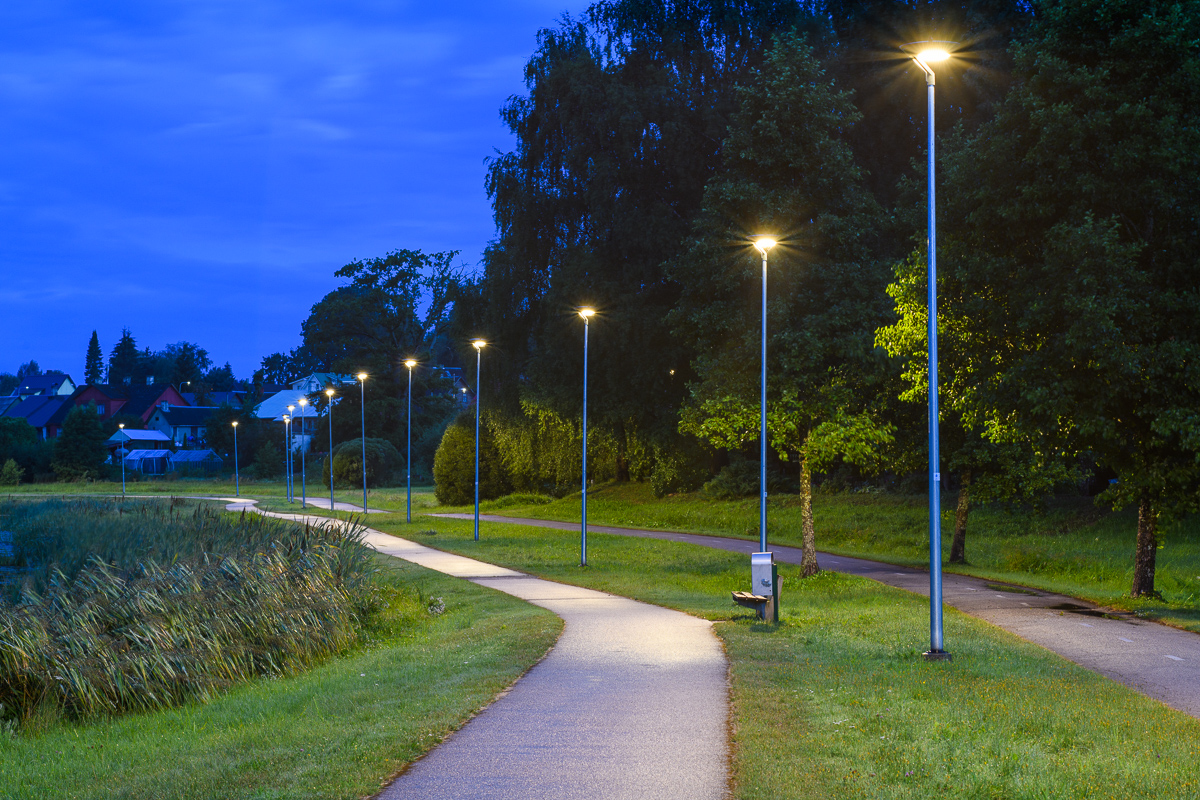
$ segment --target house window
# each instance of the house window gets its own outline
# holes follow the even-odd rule
[[[105,412],[105,407],[103,404],[99,404],[95,407],[97,408],[97,412],[99,416],[103,416]]]

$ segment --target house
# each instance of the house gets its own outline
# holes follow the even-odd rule
[[[48,372],[42,375],[25,377],[13,393],[17,397],[24,398],[32,396],[70,396],[76,391],[76,385],[67,374],[59,372]]]
[[[137,417],[144,423],[148,422],[155,409],[165,403],[174,406],[188,406],[189,404],[175,388],[168,384],[157,386],[148,385],[136,386],[103,384],[85,386],[78,390],[72,398],[73,405],[85,405],[89,402],[95,402],[100,419],[107,420],[119,415]]]
[[[353,385],[357,384],[357,379],[352,375],[319,372],[291,382],[290,388],[297,391],[301,391],[308,395],[324,392],[330,386],[337,387]]]
[[[175,442],[178,447],[194,448],[205,443],[208,420],[217,409],[216,407],[174,406],[164,402],[152,412],[147,423],[148,429],[159,431]]]
[[[255,409],[255,416],[261,419],[268,419],[278,422],[282,425],[284,415],[288,415],[293,422],[294,449],[309,451],[312,438],[315,432],[317,419],[328,411],[318,413],[311,403],[301,407],[299,400],[311,397],[319,392],[308,392],[303,389],[286,389],[264,399]],[[289,405],[293,407],[292,411],[287,410]]]
[[[12,404],[3,412],[2,416],[22,418],[35,428],[43,439],[56,438],[59,434],[66,416],[74,406],[69,397],[53,394],[48,395],[30,395]]]

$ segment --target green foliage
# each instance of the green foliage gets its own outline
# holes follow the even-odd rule
[[[60,434],[55,443],[51,465],[58,479],[67,481],[99,478],[105,474],[104,463],[108,454],[104,443],[106,439],[94,402],[85,406],[76,406],[67,414]]]
[[[363,453],[364,443],[362,439],[354,439],[335,446],[332,455],[325,458],[322,465],[322,482],[329,487],[330,456],[333,464],[333,477],[337,486],[363,486]],[[366,481],[369,488],[394,484],[396,471],[403,467],[403,457],[393,445],[385,439],[367,438],[365,442],[366,458]]]
[[[463,505],[475,503],[475,421],[473,413],[464,412],[446,429],[434,460],[435,494],[439,503],[446,505]],[[481,424],[481,438],[479,443],[480,499],[494,499],[506,493],[510,487],[497,448],[487,426]]]
[[[167,503],[142,504],[130,515],[117,503],[47,501],[29,508],[3,507],[20,562],[33,565],[35,572],[17,606],[0,605],[0,702],[22,719],[49,705],[71,719],[158,708],[209,698],[236,683],[256,676],[289,674],[357,642],[360,623],[377,608],[368,579],[371,552],[361,543],[361,529],[300,527],[255,515],[223,515],[201,506],[186,514]]]
[[[0,485],[9,486],[15,486],[20,484],[24,471],[13,458],[9,458],[4,463],[2,468],[0,468]]]
[[[285,465],[283,450],[272,441],[264,441],[257,450],[252,464],[252,468],[254,476],[261,479],[272,479],[280,476],[284,473]]]
[[[102,383],[103,373],[103,354],[98,339],[97,333],[94,329],[87,348],[85,363],[85,383],[89,385],[96,385]]]
[[[43,474],[50,472],[50,460],[53,453],[53,442],[42,440],[37,431],[25,419],[10,417],[0,417],[0,460],[12,459],[30,475]]]
[[[650,483],[656,498],[679,492],[689,492],[700,488],[710,476],[707,454],[696,444],[689,442],[681,442],[672,447],[656,447],[653,469],[650,476]]]

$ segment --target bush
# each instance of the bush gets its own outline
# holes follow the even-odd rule
[[[0,515],[13,532],[15,559],[25,570],[26,586],[18,606],[0,602],[0,702],[7,713],[28,719],[44,703],[74,720],[132,710],[150,710],[207,698],[237,682],[257,676],[287,674],[358,642],[361,625],[379,607],[370,583],[370,550],[361,543],[361,532],[311,528],[255,515],[234,516],[203,507],[185,510],[164,501],[122,506],[119,502],[48,502],[0,507]]]
[[[726,466],[712,479],[703,485],[703,493],[712,499],[725,500],[758,495],[760,489],[760,475],[759,462],[741,459]],[[769,494],[798,493],[798,479],[777,468],[772,468],[768,461],[767,487]]]
[[[693,491],[700,488],[709,476],[709,471],[699,455],[685,450],[669,449],[664,447],[657,449],[655,462],[650,481],[655,497],[662,497],[668,494]]]
[[[474,503],[475,454],[474,415],[468,412],[461,415],[446,429],[434,459],[435,496],[440,504],[447,505],[465,505]],[[500,463],[500,458],[492,438],[484,427],[480,442],[480,499],[494,499],[507,492],[510,487]]]
[[[104,473],[104,463],[107,457],[104,432],[94,403],[90,403],[86,406],[77,406],[68,413],[64,421],[61,433],[55,443],[52,467],[59,480],[68,481],[100,478]]]
[[[9,486],[15,486],[19,485],[23,476],[23,470],[14,459],[9,458],[0,469],[0,485]]]
[[[395,472],[403,466],[403,459],[398,450],[387,439],[367,438],[365,442],[366,458],[366,478],[368,487],[391,485],[394,481]],[[334,481],[344,487],[361,486],[363,474],[362,452],[364,447],[362,438],[347,441],[335,446],[332,452]],[[321,464],[322,482],[328,489],[329,483],[329,456],[325,457]]]
[[[283,451],[273,442],[267,441],[259,449],[249,470],[258,479],[271,479],[281,476],[284,472],[285,461]]]

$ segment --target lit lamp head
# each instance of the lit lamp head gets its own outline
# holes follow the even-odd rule
[[[368,374],[364,372],[360,372],[356,376],[359,381],[364,382],[368,378]]]
[[[233,420],[232,425],[235,429],[238,425],[238,422]]]
[[[123,429],[125,426],[125,424],[120,422],[118,428],[123,430]]]
[[[286,409],[290,412],[288,413],[294,412],[295,406],[296,405],[288,405]]]
[[[333,389],[329,388],[325,390],[325,395],[326,393],[327,397],[331,399],[334,395],[335,393]]]
[[[580,316],[586,320],[595,315],[595,309],[590,307],[581,307],[578,311],[579,316]]]
[[[931,80],[933,77],[932,64],[948,60],[958,44],[957,42],[932,40],[902,44],[900,49],[912,58]]]
[[[307,406],[308,402],[307,398],[303,398],[298,401],[299,405],[302,409]]]
[[[478,351],[482,350],[487,344],[485,340],[481,339],[477,339],[472,341],[472,346]]]
[[[283,421],[286,425],[290,423],[290,417],[287,415],[283,415]]]
[[[416,366],[418,362],[413,359],[409,359],[404,362],[404,364],[410,371]]]
[[[765,259],[770,250],[778,243],[771,235],[756,235],[750,238],[754,246],[762,255]]]

